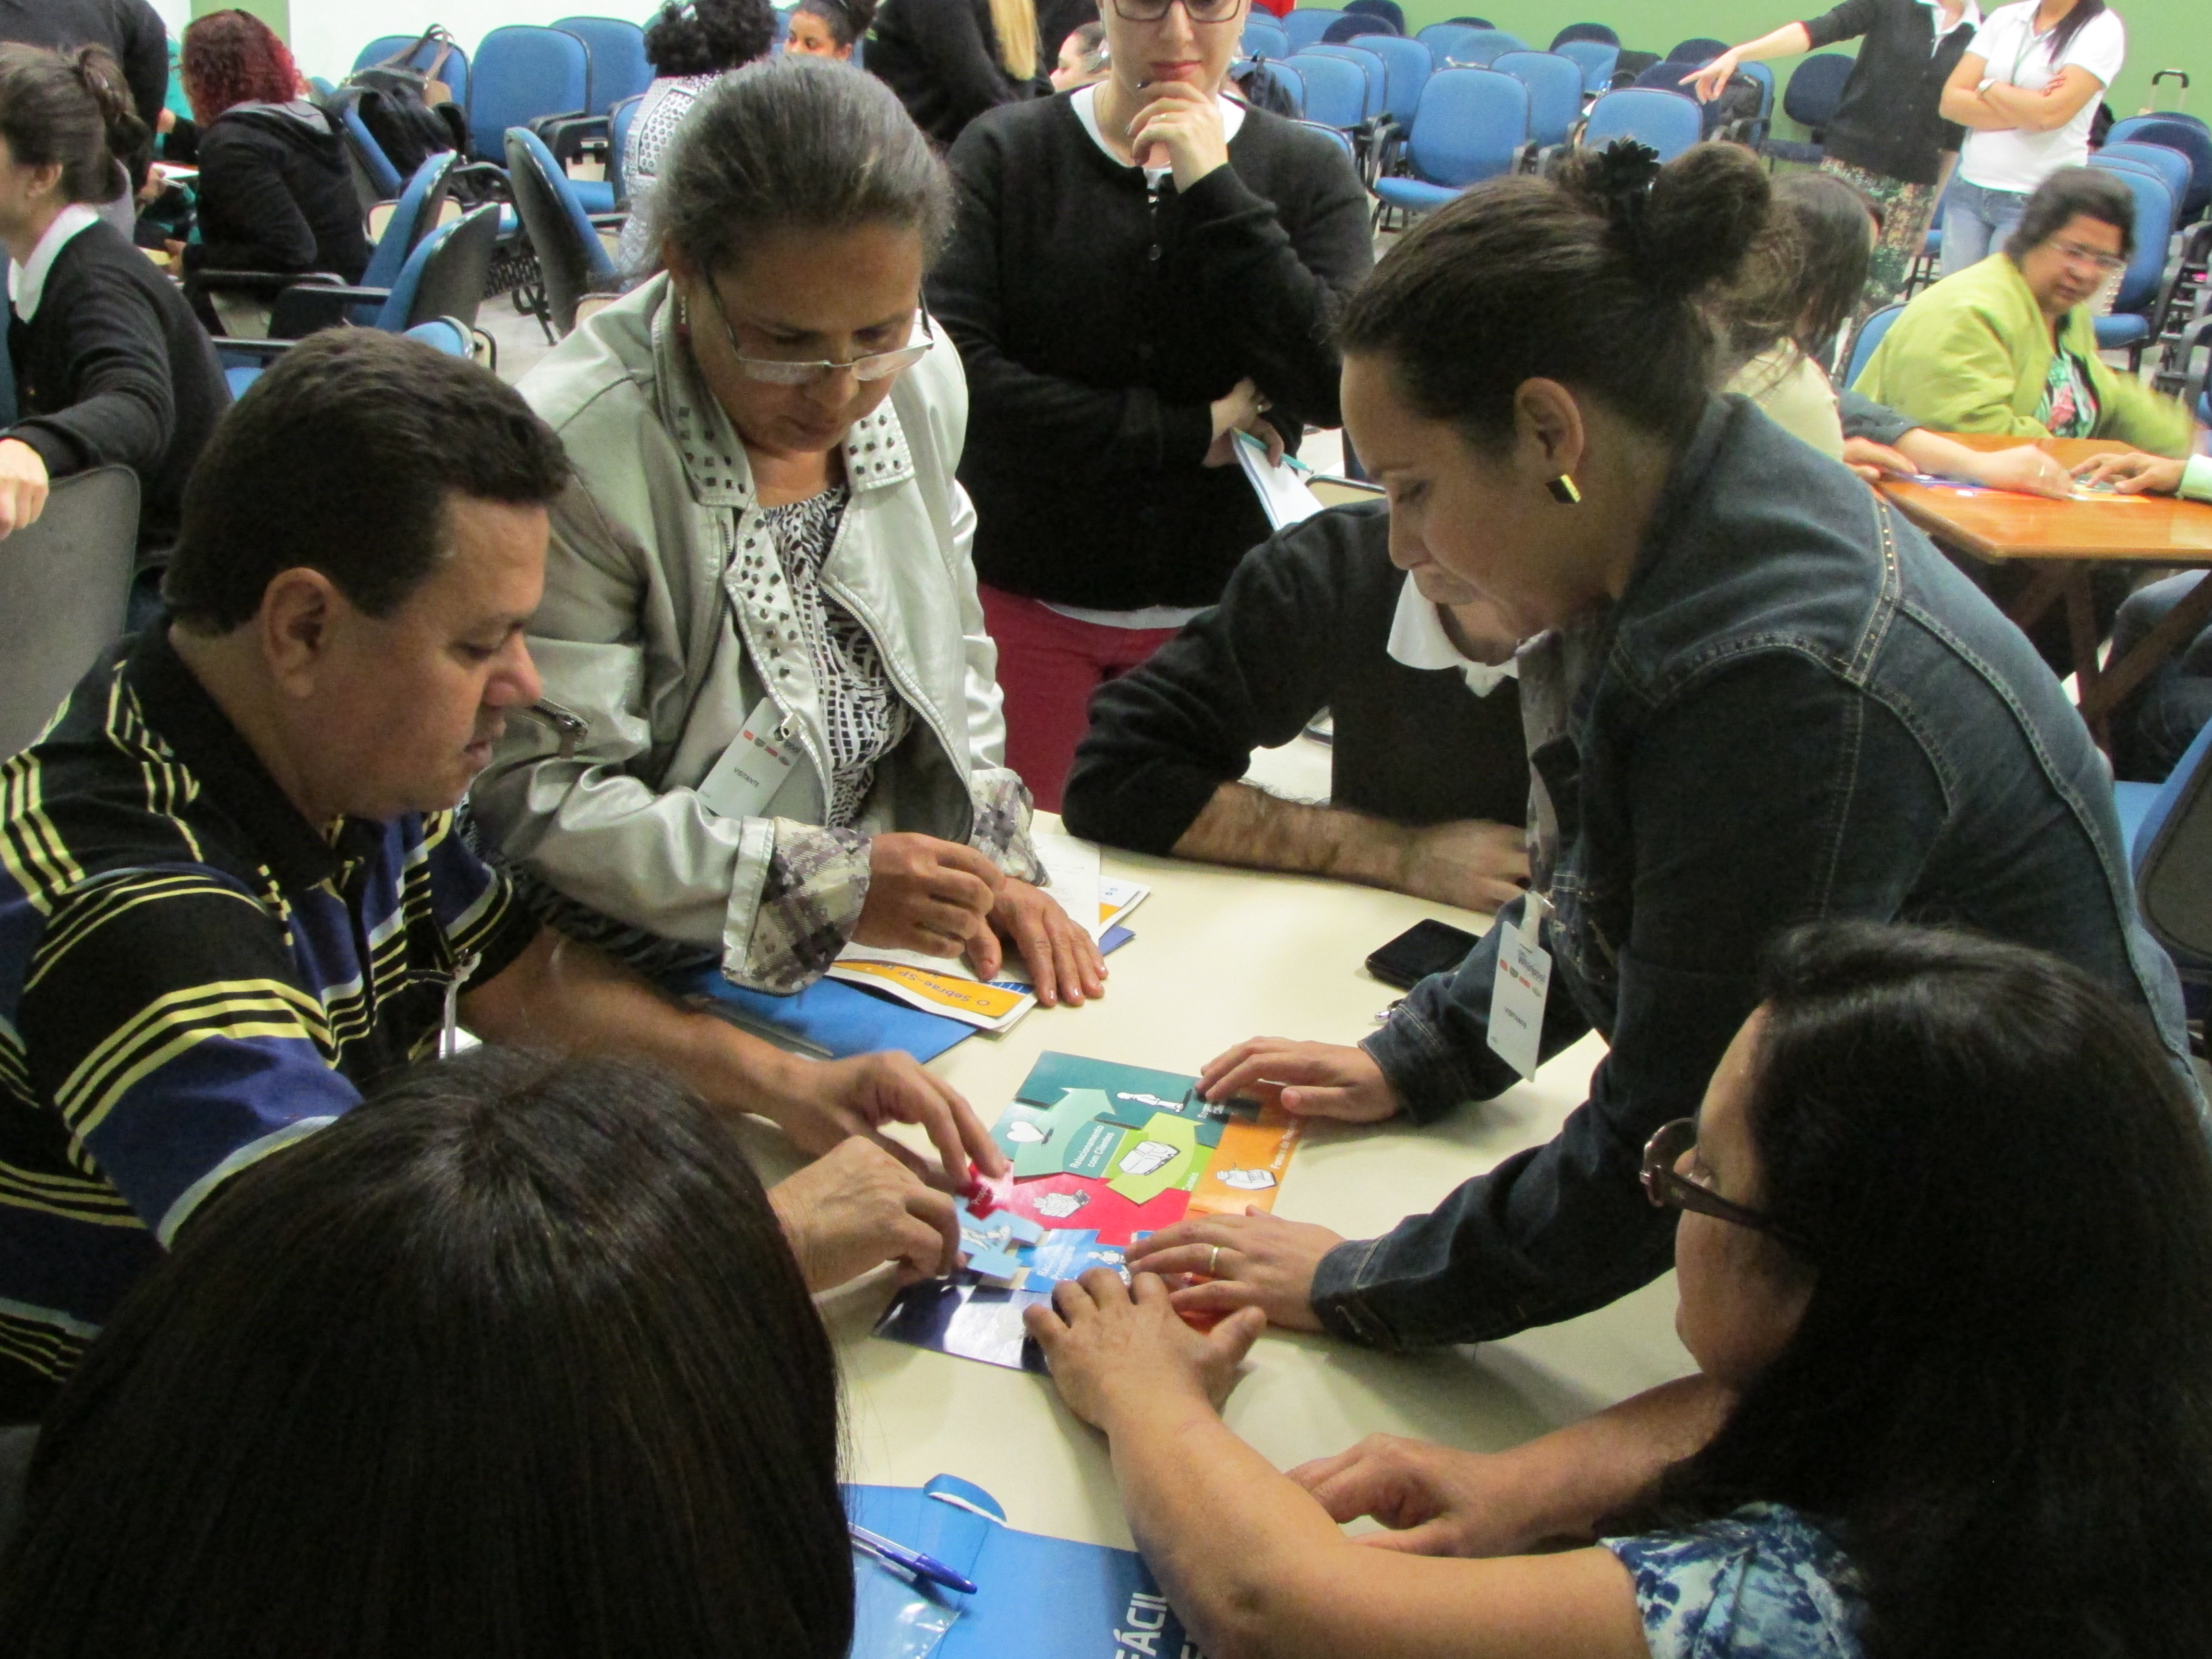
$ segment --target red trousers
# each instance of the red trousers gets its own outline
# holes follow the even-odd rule
[[[1088,728],[1087,700],[1098,685],[1144,662],[1179,630],[1172,629],[1123,629],[1085,622],[1054,612],[1040,601],[982,585],[979,591],[988,629],[998,646],[998,679],[1004,698],[1007,734],[1006,763],[1027,783],[1038,809],[1057,812],[1076,746]]]

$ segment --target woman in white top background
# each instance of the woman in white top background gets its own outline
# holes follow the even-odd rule
[[[1943,273],[1948,276],[1977,263],[2007,238],[2035,188],[2058,168],[2085,163],[2096,105],[2125,62],[2126,38],[2123,20],[2101,0],[2021,0],[1990,11],[1943,89],[1941,115],[1969,129],[1948,199],[1943,230]]]

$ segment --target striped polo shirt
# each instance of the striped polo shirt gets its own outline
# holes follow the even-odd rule
[[[538,925],[465,843],[448,813],[404,816],[387,824],[346,818],[321,831],[307,821],[156,628],[88,673],[38,744],[0,764],[0,1422],[35,1416],[119,1299],[219,1180],[348,1110],[381,1073],[434,1049],[453,980],[488,981],[530,944]]]

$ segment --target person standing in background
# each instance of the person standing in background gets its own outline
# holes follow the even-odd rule
[[[1049,88],[1042,76],[1048,63],[1042,41],[1038,13],[1032,0],[888,0],[879,12],[866,66],[895,91],[918,126],[941,146],[951,146],[972,120],[992,108],[1037,97]]]
[[[151,132],[158,128],[169,84],[169,46],[166,27],[148,0],[0,0],[0,42],[24,44],[67,52],[86,45],[103,46],[117,60],[137,116]]]
[[[1944,86],[1983,20],[1976,0],[1845,0],[1819,18],[1790,23],[1728,51],[1686,80],[1702,103],[1714,100],[1742,63],[1823,50],[1846,40],[1864,39],[1829,126],[1820,168],[1854,186],[1881,209],[1881,229],[1855,313],[1860,319],[1896,300],[1921,249],[1961,140],[1961,128],[1942,117],[1939,108]]]
[[[2059,168],[2086,163],[2096,103],[2124,65],[2127,42],[2123,20],[2100,0],[2021,0],[1990,13],[1944,87],[1940,109],[1943,117],[1968,129],[1946,210],[1942,250],[1943,275],[1963,270],[2005,242],[2036,188]]]
[[[775,21],[767,0],[669,0],[646,33],[647,53],[656,71],[635,113],[623,161],[621,191],[630,210],[617,241],[617,265],[632,278],[649,274],[654,252],[647,233],[647,200],[659,176],[661,157],[684,115],[721,74],[768,55],[774,43]]]
[[[1245,13],[1243,0],[1111,0],[1103,11],[1109,75],[1096,85],[985,116],[964,134],[951,157],[959,200],[952,243],[931,285],[932,307],[959,347],[972,393],[969,445],[960,473],[976,504],[975,562],[1006,702],[1007,759],[1043,809],[1057,811],[1092,690],[1149,656],[1222,592],[1240,556],[1268,536],[1268,524],[1238,465],[1234,433],[1249,432],[1276,454],[1296,447],[1306,426],[1338,426],[1339,356],[1330,337],[1337,309],[1372,265],[1365,194],[1348,156],[1328,137],[1227,97],[1223,89]]]

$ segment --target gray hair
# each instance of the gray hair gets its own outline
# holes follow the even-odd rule
[[[2135,251],[2136,198],[2130,188],[2109,171],[2083,166],[2062,167],[2045,179],[2027,201],[2023,213],[2002,248],[2016,265],[2028,252],[2063,229],[2076,216],[2085,216],[2110,225],[2120,232],[2121,256],[2131,258]]]
[[[768,234],[787,229],[839,231],[885,222],[917,230],[928,259],[949,234],[953,197],[948,171],[895,94],[877,77],[838,61],[779,54],[722,76],[683,118],[652,198],[653,241],[671,241],[694,269],[708,272],[726,268]]]

